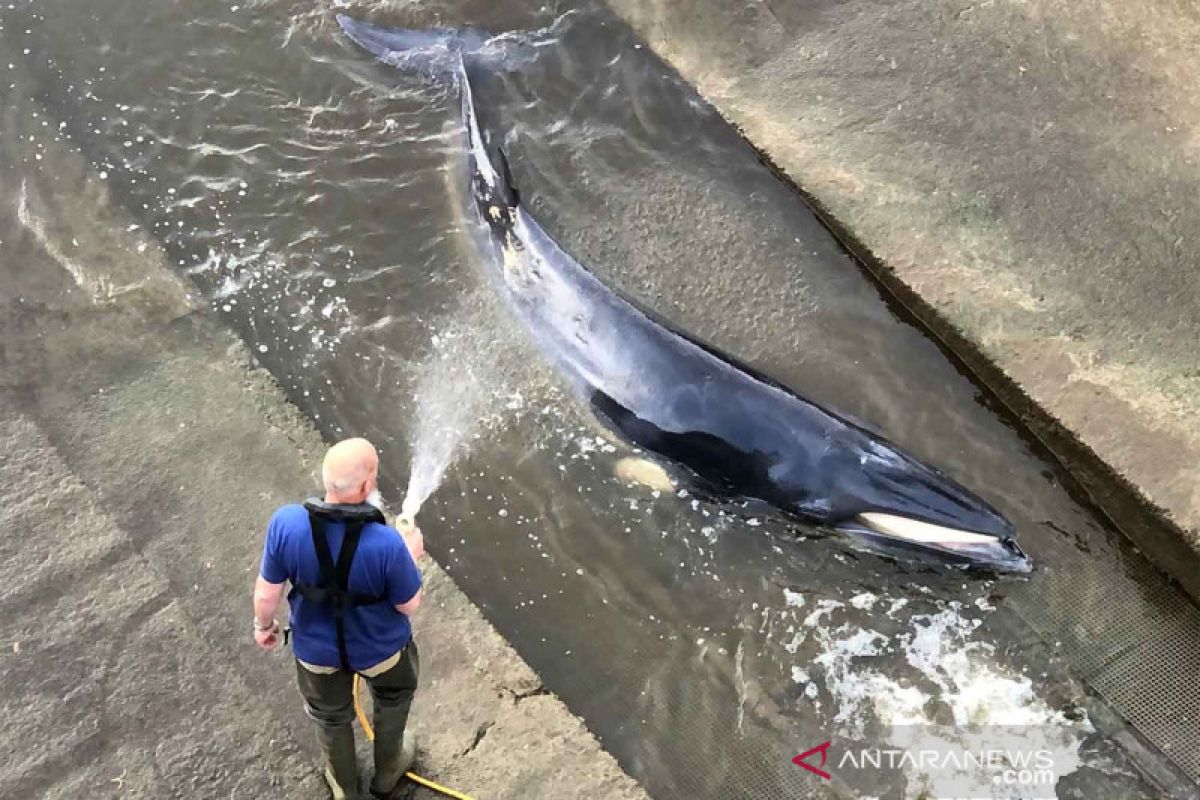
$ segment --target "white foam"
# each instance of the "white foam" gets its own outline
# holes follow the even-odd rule
[[[878,596],[869,592],[863,592],[851,598],[850,605],[860,610],[870,610],[878,600]]]
[[[828,622],[842,604],[826,600],[818,611],[808,615],[793,641],[813,637],[821,651],[812,661],[822,669],[815,678],[802,668],[792,667],[792,679],[808,688],[819,682],[834,701],[837,733],[855,739],[863,738],[869,723],[891,727],[889,746],[915,751],[919,749],[966,752],[1002,746],[1004,735],[1016,737],[1006,745],[1024,752],[1043,750],[1053,753],[1053,770],[1058,778],[1076,770],[1082,761],[1078,750],[1085,735],[1093,730],[1088,720],[1072,720],[1037,696],[1032,680],[998,666],[992,644],[972,638],[981,620],[963,615],[966,604],[953,602],[935,613],[912,616],[910,629],[892,637],[847,621],[832,627]],[[922,768],[915,764],[905,764],[910,792],[924,792],[932,796],[961,795],[966,786],[989,797],[1018,796],[1023,787],[996,787],[993,773],[966,766],[959,770]],[[895,651],[920,677],[898,676],[891,666],[887,675],[877,665],[878,657]],[[866,592],[849,601],[852,607],[873,606],[878,599]],[[967,732],[967,726],[989,726],[987,733]],[[889,615],[903,606],[892,600]],[[947,708],[954,725],[945,725]]]

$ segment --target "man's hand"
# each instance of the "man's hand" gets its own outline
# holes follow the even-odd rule
[[[278,646],[280,638],[280,623],[275,619],[270,627],[263,629],[258,628],[256,623],[254,634],[254,638],[257,644],[265,651],[269,652],[273,650]]]
[[[401,535],[412,556],[414,561],[418,560],[425,552],[423,535],[419,527],[414,526],[405,528],[401,531]]]

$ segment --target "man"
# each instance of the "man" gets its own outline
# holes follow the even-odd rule
[[[385,523],[382,513],[367,501],[376,489],[378,455],[368,440],[357,438],[336,443],[327,453],[322,468],[325,497],[282,507],[271,518],[254,595],[255,640],[268,651],[280,643],[280,627],[275,615],[289,582],[292,635],[298,683],[309,716],[318,723],[318,738],[329,761],[324,775],[335,800],[358,798],[360,791],[352,721],[354,717],[352,683],[356,672],[366,680],[374,699],[374,776],[369,789],[375,797],[386,798],[394,794],[415,755],[415,738],[405,729],[418,675],[418,652],[412,640],[409,618],[421,602],[421,577],[414,560],[423,553],[423,537],[415,525],[402,534]]]

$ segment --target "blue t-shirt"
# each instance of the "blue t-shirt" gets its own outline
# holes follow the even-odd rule
[[[348,610],[344,618],[347,652],[352,670],[366,669],[392,656],[407,644],[411,637],[409,618],[394,607],[413,599],[421,585],[421,575],[397,529],[375,522],[368,522],[363,527],[358,548],[351,566],[348,583],[350,592],[386,597],[387,602],[358,606]],[[290,504],[278,509],[269,522],[260,573],[266,581],[276,584],[289,581],[294,585],[318,586],[320,574],[307,511],[301,504]],[[293,652],[298,659],[317,666],[340,667],[335,621],[330,609],[323,604],[310,601],[293,591],[290,599]],[[332,557],[337,560],[345,530],[344,522],[324,519],[324,525]]]

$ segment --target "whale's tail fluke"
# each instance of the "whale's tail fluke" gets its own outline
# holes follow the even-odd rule
[[[474,29],[433,28],[427,29],[401,29],[378,26],[340,14],[335,17],[341,28],[352,41],[384,62],[403,71],[420,73],[432,78],[448,78],[453,76],[465,54],[480,51],[491,37],[486,32]]]
[[[553,25],[535,32],[513,32],[495,35],[479,28],[451,28],[403,29],[378,26],[338,13],[336,20],[348,38],[384,62],[402,71],[418,73],[437,79],[454,79],[465,62],[473,64],[481,63],[494,69],[510,69],[518,67],[534,57],[538,48],[555,41],[557,27],[567,16],[561,17]]]

